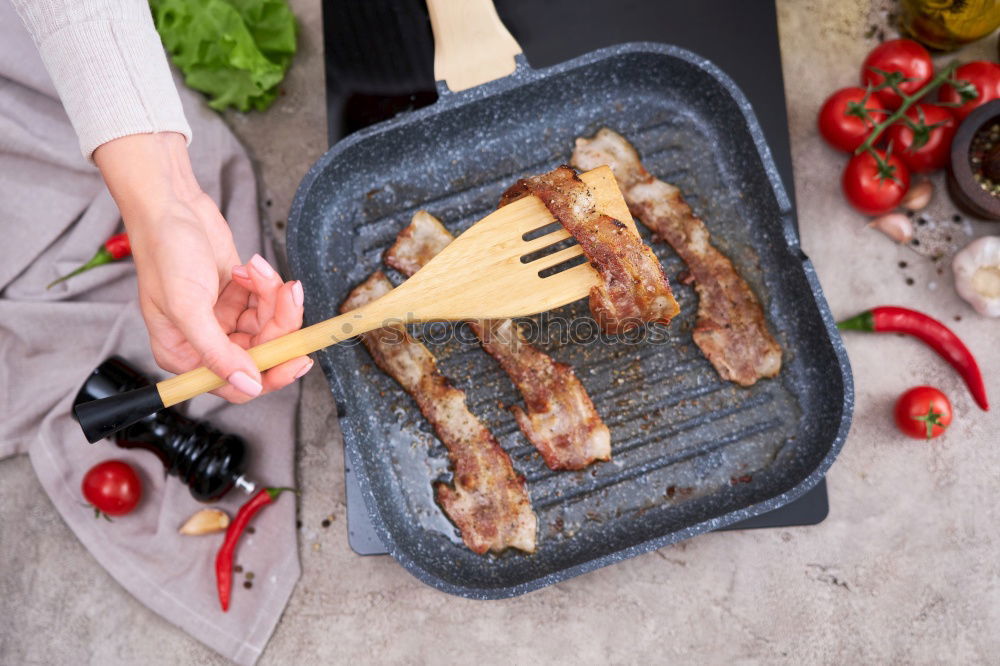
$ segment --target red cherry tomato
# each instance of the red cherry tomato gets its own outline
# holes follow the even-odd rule
[[[919,386],[906,391],[897,401],[894,411],[895,422],[900,431],[911,437],[921,439],[931,439],[943,433],[952,421],[952,406],[947,397],[938,389],[928,386]]]
[[[929,129],[916,132],[903,122],[897,122],[887,129],[886,138],[891,143],[893,151],[906,165],[910,172],[929,172],[945,167],[950,161],[950,146],[956,130],[956,123],[951,113],[945,108],[928,104],[917,104],[906,111],[906,117],[919,125],[923,115],[923,125]]]
[[[930,80],[933,75],[933,64],[927,50],[917,42],[906,39],[897,39],[884,42],[871,51],[862,65],[861,80],[863,85],[877,86],[883,82],[886,77],[873,70],[879,70],[890,73],[900,71],[905,79],[898,84],[899,89],[907,95],[911,95]],[[897,109],[902,101],[899,95],[892,89],[888,87],[875,93],[888,109]]]
[[[883,151],[876,151],[879,157],[878,161],[869,151],[851,157],[842,176],[842,188],[848,202],[861,212],[872,215],[882,214],[896,208],[909,188],[910,178],[905,164],[894,154],[887,157]]]
[[[852,152],[862,144],[871,132],[875,123],[881,122],[887,115],[881,110],[881,103],[878,98],[871,94],[865,102],[865,90],[858,87],[850,87],[839,90],[831,95],[824,103],[819,113],[818,120],[819,131],[832,147],[847,152]]]
[[[125,462],[118,460],[111,460],[97,464],[85,474],[82,484],[82,494],[95,510],[96,515],[117,516],[128,514],[137,506],[142,494],[142,484],[136,472]]]
[[[975,99],[970,100],[959,106],[949,108],[959,123],[976,108],[990,101],[1000,98],[1000,65],[986,61],[974,61],[961,66],[955,71],[953,78],[960,81],[967,81],[975,87],[978,95]],[[940,89],[939,100],[948,103],[957,103],[961,101],[960,93],[952,86],[945,84]]]

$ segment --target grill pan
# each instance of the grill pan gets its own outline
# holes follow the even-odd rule
[[[422,581],[451,594],[484,599],[510,597],[778,508],[814,486],[833,462],[847,434],[854,400],[849,363],[809,259],[800,251],[793,212],[749,103],[731,80],[713,64],[683,49],[654,43],[633,43],[602,49],[551,68],[535,70],[519,55],[514,74],[455,94],[441,81],[437,103],[347,136],[316,162],[299,186],[289,219],[288,250],[292,273],[306,285],[306,318],[313,323],[333,316],[350,289],[381,265],[381,256],[416,210],[427,209],[456,234],[493,210],[502,191],[521,176],[543,172],[568,161],[575,138],[608,125],[633,142],[650,172],[677,185],[758,296],[784,353],[782,374],[747,389],[722,381],[691,340],[697,302],[694,291],[674,278],[685,267],[670,248],[639,227],[663,264],[683,310],[670,326],[649,331],[653,341],[606,338],[579,345],[557,334],[537,345],[574,368],[611,431],[614,460],[575,473],[549,471],[518,429],[506,406],[521,401],[508,379],[463,324],[425,324],[417,334],[438,357],[441,372],[467,393],[470,408],[492,430],[526,480],[540,527],[536,554],[473,555],[433,499],[432,481],[447,476],[447,454],[410,398],[375,366],[362,345],[345,343],[317,353],[338,407],[345,446],[377,534],[391,555]],[[587,304],[582,301],[524,322],[535,329],[558,331],[558,321],[588,322]],[[403,276],[387,271],[397,285]]]

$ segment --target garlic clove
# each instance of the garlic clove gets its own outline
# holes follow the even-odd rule
[[[230,520],[228,515],[224,512],[218,509],[202,509],[191,516],[179,530],[179,534],[190,535],[203,535],[223,531],[229,526]]]
[[[868,226],[875,228],[899,243],[907,243],[913,238],[914,232],[913,224],[909,217],[901,213],[888,213],[872,220]]]
[[[925,180],[913,186],[912,186],[903,198],[900,205],[905,209],[911,211],[919,211],[926,207],[930,202],[933,196],[934,190],[933,184],[929,180]]]
[[[956,291],[964,299],[980,314],[991,317],[1000,317],[1000,236],[987,236],[975,240],[956,254],[952,262]]]

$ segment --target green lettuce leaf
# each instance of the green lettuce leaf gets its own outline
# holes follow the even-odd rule
[[[282,81],[296,51],[296,21],[285,0],[150,0],[155,25],[174,62],[182,71],[187,85],[208,95],[210,106],[218,110],[231,106],[243,111],[251,109],[266,110],[276,97],[278,84]]]

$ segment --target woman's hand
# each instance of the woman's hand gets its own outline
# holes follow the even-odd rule
[[[191,170],[184,137],[175,133],[130,135],[101,145],[93,156],[121,211],[129,235],[138,276],[140,304],[155,359],[161,368],[178,374],[204,365],[230,384],[214,392],[233,402],[241,402],[287,385],[307,372],[313,363],[308,357],[296,358],[260,374],[246,349],[302,327],[303,293],[301,282],[284,282],[259,254],[243,265],[236,252],[229,226],[213,201],[199,187]]]

